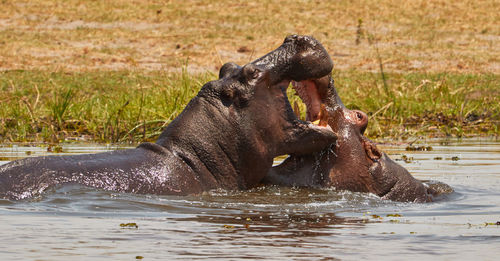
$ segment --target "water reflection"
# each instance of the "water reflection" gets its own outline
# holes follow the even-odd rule
[[[204,210],[202,214],[198,214],[192,217],[183,217],[176,220],[192,221],[217,225],[222,233],[243,231],[248,232],[282,232],[278,234],[272,234],[271,238],[281,238],[301,236],[324,236],[334,234],[336,228],[361,226],[368,221],[367,219],[340,217],[336,215],[335,211],[350,203],[369,204],[377,202],[358,193],[339,193],[332,190],[314,190],[290,188],[280,188],[272,187],[264,187],[247,192],[217,193],[207,193],[200,197],[197,208]]]
[[[270,234],[271,238],[286,238],[305,237],[324,236],[333,235],[336,229],[340,229],[349,226],[351,227],[360,226],[370,221],[366,219],[345,218],[337,216],[333,213],[318,214],[312,213],[300,213],[286,214],[270,212],[258,212],[239,215],[196,215],[195,217],[181,218],[175,218],[176,221],[192,221],[219,225],[220,229],[215,232],[222,233],[236,233],[240,232],[259,233],[281,232],[274,234]],[[262,235],[255,235],[259,237]]]

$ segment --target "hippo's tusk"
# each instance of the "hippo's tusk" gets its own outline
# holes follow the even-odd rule
[[[326,127],[328,124],[328,113],[327,113],[325,104],[322,103],[321,106],[320,111],[318,116],[320,121],[319,122],[319,126]]]
[[[300,114],[301,114],[299,105],[298,105],[297,101],[294,101],[293,109],[294,113],[299,120],[300,118]]]

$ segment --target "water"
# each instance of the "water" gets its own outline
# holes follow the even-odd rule
[[[400,159],[404,153],[412,162],[397,161],[419,179],[437,180],[451,185],[456,191],[439,202],[423,204],[399,203],[381,200],[369,194],[321,190],[262,187],[243,192],[218,191],[196,196],[181,197],[125,194],[100,191],[75,185],[59,188],[38,199],[16,202],[0,200],[0,259],[5,260],[67,260],[71,258],[79,260],[134,260],[141,257],[145,260],[248,259],[277,260],[424,260],[497,260],[500,253],[500,226],[489,224],[500,221],[500,142],[488,140],[466,140],[461,142],[428,142],[434,150],[423,152],[406,152],[404,146],[390,145],[381,147],[395,159]],[[0,147],[0,158],[3,164],[10,160],[27,156],[26,151],[30,151],[32,156],[47,154],[45,147]],[[66,145],[63,153],[84,153],[106,151],[117,147]],[[135,223],[138,227],[121,227],[127,223]]]

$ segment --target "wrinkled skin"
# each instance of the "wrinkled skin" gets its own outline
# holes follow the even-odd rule
[[[389,158],[386,154],[379,150],[375,144],[363,135],[368,123],[368,118],[366,114],[360,111],[347,109],[341,101],[334,87],[332,78],[328,76],[315,81],[320,83],[315,85],[321,87],[323,95],[319,97],[326,105],[324,113],[328,115],[327,119],[323,116],[335,133],[337,133],[338,139],[329,149],[307,155],[291,155],[280,165],[273,168],[263,182],[269,184],[289,186],[314,187],[334,187],[340,190],[348,190],[358,192],[369,192],[377,195],[384,199],[407,202],[430,202],[437,193],[434,189],[428,187],[414,177],[404,168]],[[317,116],[310,120],[316,120]],[[302,85],[301,89],[307,88]]]
[[[0,198],[19,199],[32,197],[56,185],[73,183],[120,192],[185,195],[220,188],[229,190],[250,188],[258,184],[270,169],[275,156],[283,154],[308,153],[322,149],[337,138],[330,128],[318,126],[296,119],[286,96],[286,90],[291,80],[298,81],[323,77],[331,72],[333,64],[325,49],[313,38],[305,36],[289,36],[278,49],[253,62],[242,67],[229,63],[221,67],[219,79],[205,84],[197,95],[189,103],[183,111],[162,133],[156,143],[144,143],[133,149],[86,155],[37,157],[14,161],[0,167]]]

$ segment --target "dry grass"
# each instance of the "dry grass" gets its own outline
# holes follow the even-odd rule
[[[176,71],[187,63],[189,72],[215,71],[223,62],[232,61],[242,64],[262,55],[279,45],[285,36],[293,33],[313,35],[321,41],[331,53],[338,69],[378,70],[378,63],[374,48],[378,48],[386,70],[396,72],[418,71],[427,72],[500,73],[500,1],[471,0],[457,1],[433,0],[400,1],[394,0],[344,1],[216,1],[207,0],[163,1],[124,1],[42,0],[28,1],[0,0],[0,70],[23,69],[77,71],[110,70],[159,70]],[[373,45],[368,42],[367,37],[374,38]]]
[[[287,34],[311,34],[323,43],[335,62],[334,76],[342,98],[350,107],[362,109],[371,115],[367,134],[374,138],[390,137],[403,139],[409,136],[428,135],[443,136],[500,135],[500,1],[467,0],[457,1],[431,0],[399,1],[395,0],[337,1],[227,1],[199,0],[169,1],[119,0],[107,1],[59,0],[0,0],[0,141],[57,141],[69,138],[99,141],[137,141],[154,139],[165,125],[178,114],[203,83],[214,78],[219,67],[229,61],[244,64],[278,47]],[[379,74],[382,66],[386,74]]]

